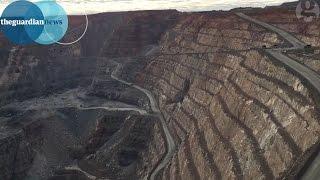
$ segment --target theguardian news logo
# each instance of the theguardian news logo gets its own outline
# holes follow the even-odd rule
[[[24,45],[36,43],[46,45],[56,43],[63,38],[68,28],[68,17],[64,9],[56,2],[52,0],[40,0],[37,2],[32,2],[24,0],[21,0],[10,3],[3,11],[0,20],[1,26],[1,30],[8,39],[12,42],[19,45]]]
[[[36,25],[40,26],[45,25],[62,25],[63,23],[63,21],[61,20],[39,20],[35,19],[23,20],[13,20],[1,19],[0,21],[1,25],[6,26],[12,26],[14,27],[18,25],[22,26],[29,25]]]
[[[14,26],[12,27],[19,26],[26,26],[26,25],[30,26],[33,25],[31,26],[39,25],[37,26],[50,25],[61,25],[63,24],[62,20],[39,20],[35,19],[23,20],[13,20],[1,19],[0,21],[1,25],[6,26]]]

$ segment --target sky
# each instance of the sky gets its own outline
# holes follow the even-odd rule
[[[264,7],[268,5],[278,5],[284,2],[287,2],[291,0],[56,0],[67,12],[69,14],[89,14],[103,12],[127,11],[138,10],[144,10],[167,9],[176,9],[180,11],[197,11],[220,10],[227,10],[238,7]],[[11,0],[1,0],[0,11],[2,11],[5,7]]]

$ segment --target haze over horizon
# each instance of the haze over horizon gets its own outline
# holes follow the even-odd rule
[[[210,0],[91,0],[87,1],[81,0],[57,0],[62,7],[66,10],[68,14],[89,14],[105,12],[127,11],[142,10],[149,10],[172,9],[176,9],[180,11],[199,11],[222,10],[228,10],[239,7],[262,7],[281,4],[285,2],[292,2],[292,0],[266,0],[263,2],[256,0],[214,0],[216,1]],[[7,1],[2,1],[1,12],[6,6],[10,2],[13,0],[5,0]]]

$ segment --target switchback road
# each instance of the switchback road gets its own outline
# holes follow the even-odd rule
[[[165,156],[153,171],[150,176],[149,178],[150,180],[154,180],[159,172],[168,164],[174,154],[176,146],[172,136],[167,125],[163,116],[157,105],[157,103],[154,97],[150,91],[139,86],[133,84],[121,79],[117,76],[122,66],[121,64],[117,64],[116,70],[113,71],[111,75],[112,78],[127,85],[135,88],[139,90],[145,94],[149,99],[151,108],[152,109],[152,113],[158,117],[161,123],[161,125],[165,134],[166,141],[167,147],[166,155]],[[148,176],[144,178],[144,179],[148,179]]]

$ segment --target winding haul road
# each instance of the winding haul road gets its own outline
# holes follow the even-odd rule
[[[65,170],[78,171],[82,173],[84,175],[89,179],[91,180],[95,180],[98,178],[95,176],[90,174],[83,170],[76,164],[74,165],[72,165],[65,167]]]
[[[168,164],[174,154],[174,153],[176,146],[172,136],[166,123],[162,113],[161,112],[154,97],[150,91],[132,83],[126,81],[119,78],[118,75],[122,67],[123,66],[119,63],[114,62],[118,65],[117,66],[113,72],[111,74],[111,78],[129,86],[137,89],[145,94],[148,98],[150,102],[151,112],[152,110],[151,114],[155,116],[159,118],[162,127],[165,134],[166,146],[167,150],[165,155],[151,173],[151,174],[144,177],[145,180],[150,179],[150,180],[154,180],[159,172]],[[124,108],[118,107],[120,108],[100,107],[92,107],[84,108],[79,106],[78,108],[84,110],[103,109],[109,111],[133,111],[137,112],[142,115],[146,115],[150,114],[150,113],[145,110],[137,108]],[[74,170],[79,171],[85,175],[91,180],[100,179],[95,176],[88,173],[80,168],[76,162],[76,164],[66,167],[65,170]]]
[[[272,31],[276,33],[292,45],[292,47],[287,48],[283,48],[265,49],[265,52],[269,55],[285,65],[300,75],[305,79],[320,93],[320,75],[315,72],[309,68],[286,56],[282,51],[293,50],[303,50],[306,44],[302,42],[287,32],[274,26],[258,20],[248,16],[242,13],[236,13],[237,16],[248,21],[263,27],[268,30]],[[174,153],[176,146],[172,136],[170,132],[163,116],[157,105],[156,101],[154,97],[150,91],[132,83],[126,81],[119,78],[118,75],[122,66],[121,64],[117,63],[117,67],[115,69],[111,74],[111,78],[122,83],[139,90],[145,94],[148,98],[150,102],[150,106],[152,111],[151,113],[159,118],[160,121],[165,134],[166,141],[167,147],[166,153],[164,157],[154,169],[151,174],[145,177],[144,180],[154,180],[160,171],[168,164]],[[309,168],[305,174],[303,175],[302,180],[309,180],[318,179],[320,176],[320,154],[319,154]],[[80,108],[83,109],[103,109],[111,111],[135,111],[142,115],[150,114],[146,111],[141,109],[135,108],[119,108],[97,107],[91,107],[89,108]],[[96,177],[82,170],[76,165],[65,168],[71,170],[77,170],[83,173],[90,179],[96,179]]]
[[[319,94],[320,92],[320,75],[314,71],[307,67],[288,57],[281,52],[291,50],[304,50],[306,44],[302,42],[290,34],[281,29],[261,21],[257,20],[246,15],[242,13],[235,13],[240,17],[246,20],[261,26],[268,30],[275,32],[292,45],[292,47],[288,48],[266,49],[265,48],[265,52],[288,67],[290,68],[301,76],[306,80],[316,89]],[[320,152],[301,179],[304,180],[318,180],[320,176]]]
[[[141,87],[137,85],[135,85],[119,78],[117,76],[122,66],[121,64],[117,63],[117,65],[116,69],[112,72],[111,76],[113,79],[123,83],[127,85],[137,89],[144,93],[149,99],[152,112],[152,113],[158,117],[161,123],[161,125],[165,134],[167,149],[165,157],[162,160],[152,172],[149,177],[147,176],[143,179],[147,180],[149,178],[150,180],[154,180],[159,172],[168,164],[174,153],[176,146],[172,136],[166,123],[162,113],[161,112],[158,107],[156,101],[154,97],[150,91]]]
[[[142,109],[136,108],[131,108],[127,107],[129,108],[114,107],[110,108],[112,107],[90,107],[86,108],[78,107],[78,109],[83,110],[90,110],[103,109],[109,111],[117,111],[121,112],[126,111],[133,111],[139,113],[141,115],[147,115],[148,113],[147,111]]]
[[[293,45],[293,49],[303,49],[305,45],[306,44],[302,42],[287,32],[274,26],[258,20],[248,16],[242,13],[236,13],[236,15],[244,19],[253,23],[261,26],[267,29],[268,30],[272,31],[278,34],[292,45]]]

